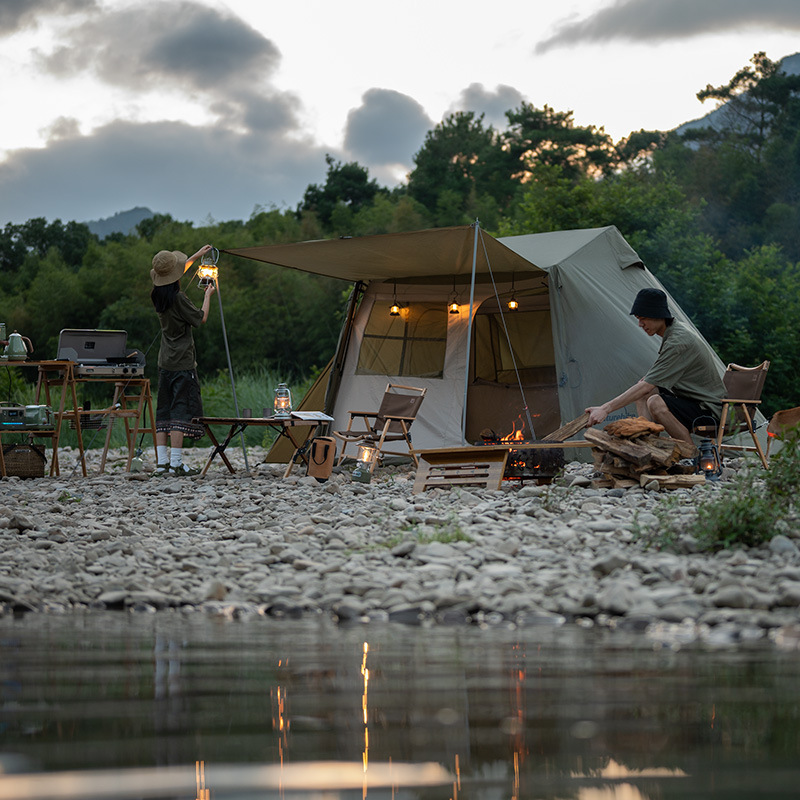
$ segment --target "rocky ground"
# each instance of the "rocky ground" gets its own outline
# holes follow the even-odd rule
[[[735,646],[761,640],[792,649],[800,646],[800,530],[784,532],[760,548],[698,554],[691,532],[692,510],[713,485],[668,492],[591,488],[589,465],[570,463],[557,486],[510,483],[499,491],[455,489],[412,495],[414,472],[409,466],[383,466],[369,486],[352,481],[346,468],[324,483],[300,475],[283,479],[283,466],[262,463],[264,451],[249,450],[250,474],[244,473],[242,451],[228,450],[238,471],[234,476],[215,464],[205,477],[149,479],[146,473],[124,473],[122,454],[116,453],[104,474],[98,474],[99,454],[89,454],[90,477],[82,476],[68,450],[61,453],[62,477],[0,480],[0,608],[3,613],[64,613],[87,608],[111,608],[129,612],[197,609],[234,618],[247,614],[285,615],[323,613],[344,620],[390,620],[408,623],[601,626],[638,631],[655,639]],[[646,545],[640,535],[658,527],[666,496],[690,501],[671,513],[685,516],[686,530],[673,553]],[[188,464],[202,467],[207,450],[188,450]]]

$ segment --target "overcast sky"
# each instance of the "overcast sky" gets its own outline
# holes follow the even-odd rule
[[[706,84],[723,85],[761,49],[774,61],[799,51],[800,0],[506,0],[500,4],[444,0],[407,0],[402,4],[368,0],[227,0],[0,0],[0,225],[35,218],[87,221],[139,206],[194,222],[247,219],[257,207],[295,208],[308,184],[325,182],[325,154],[364,165],[383,186],[396,186],[408,172],[427,131],[456,109],[484,112],[488,122],[502,128],[505,112],[524,101],[572,112],[578,124],[603,126],[615,141],[640,128],[668,130],[713,110],[694,97]]]

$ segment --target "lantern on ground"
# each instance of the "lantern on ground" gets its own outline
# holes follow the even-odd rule
[[[359,482],[368,483],[371,481],[372,473],[377,455],[377,449],[372,443],[363,442],[358,444],[357,464],[352,474],[352,479]]]
[[[292,405],[291,392],[285,383],[280,383],[275,390],[274,401],[274,416],[277,418],[290,418],[292,413]]]
[[[699,452],[695,462],[696,466],[696,472],[700,474],[705,474],[706,480],[713,481],[719,481],[722,470],[722,465],[718,446],[709,439],[703,439],[699,445]]]

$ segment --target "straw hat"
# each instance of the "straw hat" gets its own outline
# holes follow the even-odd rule
[[[152,281],[155,286],[161,286],[170,284],[180,279],[184,272],[186,263],[189,257],[180,251],[173,251],[161,250],[153,258],[152,262],[151,277]]]

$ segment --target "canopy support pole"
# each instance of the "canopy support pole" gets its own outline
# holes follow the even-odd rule
[[[475,285],[478,243],[478,237],[480,229],[480,224],[478,218],[473,225],[474,231],[474,239],[472,265],[470,287],[470,296],[467,326],[466,367],[465,371],[464,394],[463,400],[461,433],[462,445],[467,446],[466,433],[467,399],[469,382],[471,347],[471,340]]]

